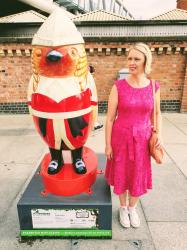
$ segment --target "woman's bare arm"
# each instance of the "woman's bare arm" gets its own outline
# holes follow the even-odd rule
[[[108,159],[112,159],[112,155],[111,140],[112,127],[115,119],[116,118],[118,102],[118,95],[116,86],[114,85],[112,88],[109,98],[108,103],[108,109],[106,121],[105,138],[106,145],[105,152]]]

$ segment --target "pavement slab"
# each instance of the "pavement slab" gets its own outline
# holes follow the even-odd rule
[[[1,126],[0,128],[3,129],[9,130],[12,129],[20,129],[33,127],[34,128],[33,122],[32,120],[32,116],[30,115],[24,115],[26,114],[20,115],[2,115],[1,113],[0,118],[0,122]]]
[[[156,249],[157,250],[183,250],[187,249],[187,223],[185,222],[148,222],[149,226],[153,239]]]
[[[164,117],[169,121],[177,128],[182,131],[186,136],[187,134],[187,114],[185,113],[186,114],[176,113],[170,113],[172,114],[166,113],[168,114],[163,114]]]
[[[174,143],[176,144],[167,144],[166,149],[169,156],[170,154],[170,159],[175,163],[176,167],[178,167],[187,179],[187,143],[182,143],[178,144]]]
[[[167,116],[163,116],[163,134],[164,144],[166,147],[168,143],[173,144],[177,143],[177,144],[181,143],[185,143],[186,145],[187,140],[187,136],[185,135],[183,131],[176,127],[175,123],[170,122],[167,118]]]
[[[0,202],[0,220],[2,219],[7,210],[7,208],[11,207],[12,204],[16,197],[27,180],[31,174],[33,170],[33,165],[31,164],[9,164],[5,163],[7,164],[0,164],[0,172],[4,174],[2,175],[1,176],[1,181],[0,196],[0,200],[4,202]]]
[[[17,140],[17,136],[12,136],[7,138],[7,136],[0,136],[0,160],[1,162],[1,157],[3,153],[2,152],[9,149],[9,148],[12,144],[13,142]]]
[[[23,136],[17,136],[17,139],[15,140],[1,151],[0,162],[3,163],[9,163],[22,164],[20,163],[27,164],[32,164],[34,165],[39,158],[40,158],[46,147],[40,137],[36,135],[32,136],[25,136],[21,135]]]
[[[166,164],[162,166],[153,165],[153,189],[149,195],[145,195],[141,197],[141,201],[142,205],[147,221],[156,221],[160,222],[167,221],[176,221],[180,222],[185,221],[187,222],[187,183],[186,179],[179,169],[173,164]]]
[[[72,250],[99,250],[97,249],[106,250],[155,250],[154,246],[151,241],[147,240],[139,240],[135,239],[135,240],[96,240],[95,239],[93,244],[93,240],[73,240],[72,243]]]

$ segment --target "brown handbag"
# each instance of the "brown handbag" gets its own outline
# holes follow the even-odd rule
[[[162,164],[164,155],[164,150],[162,146],[158,148],[155,146],[157,142],[158,138],[158,136],[156,128],[156,109],[155,92],[155,81],[152,81],[153,97],[153,104],[154,102],[153,111],[153,127],[152,134],[150,138],[149,145],[150,154],[156,162],[158,164]]]

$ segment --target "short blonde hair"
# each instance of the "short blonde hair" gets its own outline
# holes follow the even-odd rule
[[[145,74],[149,74],[151,72],[152,56],[151,50],[149,48],[146,44],[142,43],[137,43],[131,47],[129,51],[129,53],[131,49],[134,49],[139,51],[144,54],[145,58]]]

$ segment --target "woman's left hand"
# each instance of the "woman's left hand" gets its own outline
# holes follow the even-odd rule
[[[159,148],[158,149],[162,147],[163,145],[163,141],[162,136],[158,135],[158,139],[155,146],[157,147],[155,148]]]

